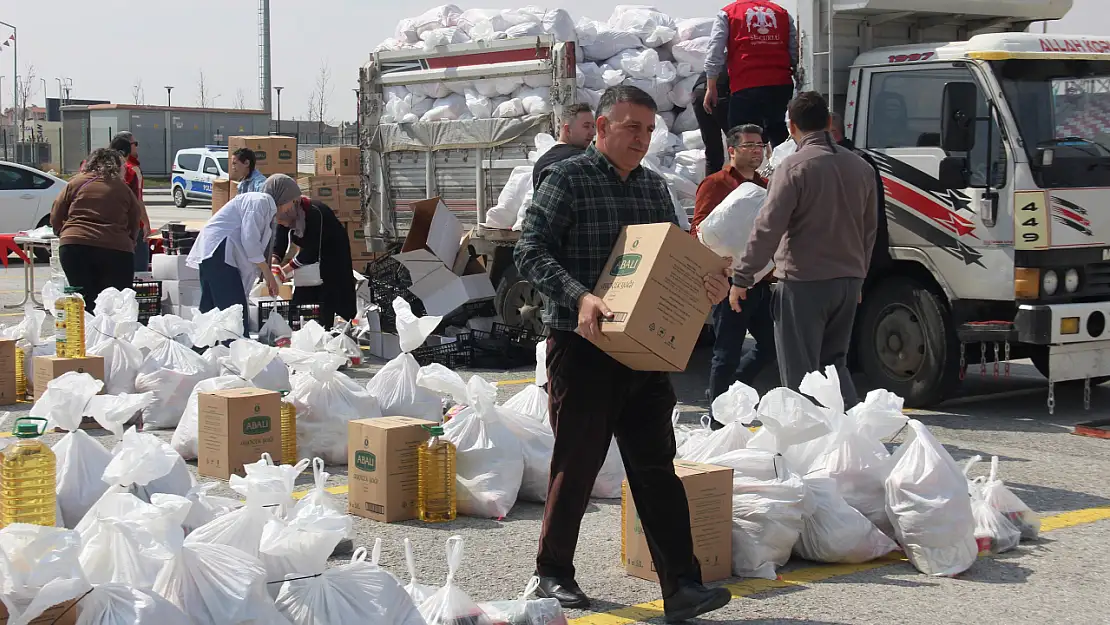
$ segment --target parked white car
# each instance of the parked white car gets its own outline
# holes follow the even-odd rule
[[[175,205],[180,208],[186,207],[190,199],[207,202],[212,200],[212,183],[219,178],[228,178],[228,155],[227,146],[207,146],[202,148],[191,148],[179,150],[175,156],[172,172],[172,192]]]
[[[30,167],[6,161],[0,161],[0,233],[13,234],[49,224],[50,212],[55,199],[66,185],[66,181],[52,175]],[[44,249],[43,254],[49,255]]]

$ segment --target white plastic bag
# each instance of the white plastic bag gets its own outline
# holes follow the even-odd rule
[[[520,488],[518,492],[519,498],[526,501],[541,502],[546,501],[550,478],[550,468],[555,442],[554,435],[548,423],[501,406],[499,413],[505,425],[518,438],[523,455],[524,466]]]
[[[622,50],[641,47],[643,41],[634,33],[612,29],[607,24],[597,23],[586,25],[580,21],[575,27],[581,40],[584,34],[590,42],[582,44],[586,60],[595,61],[603,61],[610,58]],[[590,29],[596,29],[592,33]]]
[[[188,614],[193,625],[239,625],[252,618],[263,615],[259,609],[259,594],[269,601],[262,586],[266,572],[259,560],[234,547],[194,541],[190,536],[179,551],[159,573],[153,587],[154,591]],[[268,623],[281,621],[259,621]]]
[[[222,496],[209,495],[208,492],[217,486],[217,482],[208,482],[195,485],[185,496],[191,503],[188,514],[182,525],[186,535],[198,528],[241,507],[243,503],[238,500]]]
[[[351,532],[352,519],[345,515],[328,515],[315,518],[307,515],[287,521],[273,517],[264,527],[259,544],[261,559],[266,569],[269,594],[276,599],[280,590],[279,582],[290,576],[320,575],[327,569],[327,560],[340,542]]]
[[[951,457],[921,422],[911,419],[908,423],[910,431],[906,441],[892,454],[892,470],[886,481],[887,510],[895,529],[896,536],[913,565],[921,572],[935,576],[955,576],[969,569],[977,558],[978,548],[974,537],[975,525],[966,479]]]
[[[787,157],[791,155],[797,151],[797,146],[793,139],[788,139],[774,148],[768,164],[772,170],[777,169]]]
[[[705,177],[706,165],[705,150],[701,149],[679,151],[675,156],[675,173],[685,178],[695,185],[699,184]]]
[[[142,412],[144,428],[157,429],[168,429],[176,427],[186,406],[189,396],[196,384],[215,375],[215,370],[199,355],[178,341],[162,338],[156,342],[140,369],[135,381],[135,388],[138,393],[151,392],[154,396],[154,402]]]
[[[745,182],[735,189],[700,224],[698,230],[698,239],[717,254],[734,258],[737,263],[744,255],[756,219],[767,196],[767,191],[758,185]],[[761,280],[773,267],[773,263],[768,263],[767,267],[757,273],[755,280]]]
[[[194,330],[189,334],[193,345],[199,347],[209,347],[224,341],[239,339],[244,336],[243,306],[239,303],[224,309],[218,309],[214,308],[193,318]]]
[[[117,395],[94,395],[86,404],[83,412],[84,416],[89,417],[116,436],[122,436],[126,424],[133,421],[141,412],[153,402],[153,393],[133,394],[125,393]]]
[[[422,33],[420,37],[424,44],[425,51],[433,51],[437,47],[454,44],[466,43],[470,41],[469,35],[457,27],[444,28],[436,29]]]
[[[703,154],[706,146],[700,131],[696,130],[682,131],[682,139],[685,147],[689,150],[703,150]]]
[[[78,598],[91,589],[79,562],[81,538],[74,530],[17,523],[0,529],[0,602],[7,611],[10,625],[25,625],[35,620],[46,610],[60,603]]]
[[[144,502],[117,487],[110,490],[92,507],[76,528],[82,539],[81,566],[92,584],[118,583],[136,587],[150,587],[163,566],[174,557],[184,538],[181,522],[187,514],[189,503],[184,498],[172,496],[157,496],[157,504]]]
[[[1006,486],[998,476],[998,456],[992,456],[990,473],[982,488],[983,499],[994,509],[998,511],[1019,530],[1021,540],[1034,540],[1039,537],[1041,522],[1040,516],[1032,510]]]
[[[550,100],[550,91],[548,87],[531,87],[525,86],[514,95],[514,98],[520,99],[526,113],[532,115],[549,114],[552,110]]]
[[[113,458],[103,472],[102,479],[110,485],[118,485],[129,489],[143,501],[150,501],[152,495],[160,493],[184,497],[192,488],[195,482],[181,456],[166,443],[149,433],[140,433],[132,426],[125,433],[113,451]]]
[[[702,37],[709,37],[712,32],[712,27],[716,20],[714,17],[704,17],[678,20],[676,24],[676,39],[678,42],[687,41]]]
[[[504,519],[515,504],[524,474],[525,464],[521,442],[506,422],[509,418],[503,409],[496,405],[497,389],[492,384],[475,375],[464,385],[460,375],[437,363],[420,369],[417,384],[430,390],[449,394],[459,403],[467,406],[444,426],[445,438],[457,447],[456,471],[458,510],[461,514],[483,518]]]
[[[100,442],[91,437],[83,430],[77,429],[68,433],[52,447],[56,460],[56,495],[58,507],[62,516],[56,521],[63,526],[72,530],[109,487],[100,477],[111,460],[112,455]]]
[[[700,68],[704,66],[710,49],[710,37],[706,36],[676,43],[672,46],[671,51],[676,62],[681,63],[686,63],[695,68]]]
[[[594,63],[586,62],[577,64],[577,70],[576,75],[578,87],[593,90],[602,90],[606,86],[603,80],[601,67]]]
[[[299,454],[310,457],[320,457],[330,464],[341,464],[347,461],[348,422],[356,419],[377,418],[383,416],[378,401],[369,391],[338,371],[346,359],[330,354],[320,354],[316,359],[308,373],[295,373],[292,379],[292,390],[286,399],[297,408],[297,433]]]
[[[289,347],[293,332],[287,321],[275,310],[273,310],[259,331],[258,340],[264,344],[279,347]]]
[[[135,389],[135,379],[143,360],[142,352],[129,342],[111,335],[87,350],[88,356],[100,356],[104,358],[104,389],[107,394],[133,393]]]
[[[437,121],[458,120],[465,114],[469,113],[465,97],[462,95],[453,93],[443,97],[437,98],[433,104],[431,109],[421,117],[421,121]]]
[[[416,572],[415,559],[410,539],[406,537],[403,541],[407,569],[410,577],[410,581],[404,588],[405,592],[409,595],[417,606],[422,605],[425,601],[436,593],[437,589],[436,587],[423,584],[418,581]]]
[[[191,619],[179,608],[166,600],[156,593],[122,584],[100,584],[81,599],[77,607],[76,625],[192,625]]]
[[[410,305],[401,298],[396,298],[393,303],[400,346],[403,353],[382,367],[367,384],[366,389],[379,404],[382,416],[405,416],[439,422],[443,415],[441,400],[432,392],[419,386],[417,380],[420,369],[419,365],[409,352],[422,345],[441,322],[442,317],[430,316],[418,318],[412,313]],[[368,414],[354,418],[368,418]]]
[[[897,545],[862,514],[850,506],[839,493],[836,482],[823,472],[808,474],[803,479],[812,497],[814,511],[804,518],[804,527],[793,551],[801,557],[815,562],[836,563],[860,563],[872,560],[898,549]]]
[[[245,476],[233,475],[229,481],[229,486],[251,503],[270,508],[277,508],[273,513],[283,517],[294,507],[295,502],[292,495],[297,477],[311,464],[307,458],[301,460],[294,465],[282,464],[275,464],[268,453],[263,453],[259,461],[244,465]]]
[[[479,608],[493,621],[497,623],[524,623],[533,624],[562,623],[567,620],[557,599],[535,599],[535,593],[539,585],[539,578],[533,576],[520,596],[514,600],[487,602],[480,603]]]
[[[624,50],[607,60],[606,64],[614,68],[620,68],[629,78],[650,79],[659,75],[661,62],[657,50],[650,49],[632,49]],[[670,79],[674,79],[673,74]]]
[[[464,622],[474,625],[493,625],[489,618],[462,589],[455,585],[454,578],[462,559],[464,542],[461,536],[453,536],[448,539],[446,548],[448,573],[445,585],[418,607],[427,625],[453,625],[460,622]]]
[[[591,493],[591,498],[608,499],[617,499],[621,497],[622,484],[626,475],[622,456],[617,442],[614,438],[611,442],[601,469],[594,483]]]
[[[701,105],[701,103],[694,103],[694,89],[699,77],[698,75],[693,75],[679,80],[671,91],[669,96],[674,105],[681,108],[686,108],[692,104]]]
[[[503,404],[504,408],[528,417],[538,423],[547,424],[549,419],[548,396],[544,390],[535,384],[530,384]]]
[[[1021,539],[1021,531],[999,511],[991,506],[984,497],[985,478],[977,478],[968,483],[973,515],[975,520],[975,528],[974,535],[978,548],[979,555],[994,555],[1012,550],[1018,547]],[[980,455],[974,457],[968,465],[981,459]]]
[[[487,227],[506,229],[512,228],[528,191],[532,190],[532,182],[533,166],[519,166],[513,169],[505,186],[499,195],[497,204],[487,211],[486,222]]]
[[[658,47],[671,41],[677,33],[677,29],[674,19],[648,6],[632,5],[618,5],[609,20],[608,25],[615,30],[634,33],[642,42],[644,46],[651,48]]]
[[[493,107],[489,96],[482,95],[473,89],[466,89],[465,96],[468,109],[473,116],[478,119],[491,118],[493,111]]]
[[[745,423],[749,423],[756,418],[755,408],[759,401],[758,391],[740,382],[736,381],[729,389],[714,400],[712,406],[714,418],[725,426],[721,429],[687,443],[679,452],[679,457],[687,461],[704,463],[710,459],[745,447],[752,436]]]
[[[524,116],[525,110],[523,102],[518,98],[514,97],[498,104],[495,108],[493,115],[494,118],[518,118]]]
[[[87,373],[67,372],[49,382],[45,388],[37,391],[38,398],[29,412],[29,416],[47,419],[46,430],[59,428],[71,431],[79,429],[87,402],[103,388],[103,382],[97,380]]]

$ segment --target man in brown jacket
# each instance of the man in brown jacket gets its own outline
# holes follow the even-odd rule
[[[858,400],[846,363],[856,308],[860,298],[877,230],[875,170],[851,151],[836,145],[829,133],[830,117],[827,103],[817,92],[805,92],[793,100],[788,107],[790,132],[799,148],[776,169],[765,204],[756,221],[743,259],[734,274],[729,303],[738,312],[756,273],[774,256],[775,274],[780,280],[772,302],[780,376],[785,386],[797,390],[804,375],[831,365],[836,366],[846,407],[854,405]]]

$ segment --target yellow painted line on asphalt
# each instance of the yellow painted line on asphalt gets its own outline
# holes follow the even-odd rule
[[[859,564],[838,564],[807,567],[783,573],[777,580],[749,579],[723,586],[731,591],[733,598],[743,598],[769,591],[817,583],[840,577],[873,570],[907,560],[902,554],[892,555],[871,562]],[[664,614],[662,599],[651,602],[621,608],[603,613],[592,614],[569,620],[569,625],[622,625],[661,618]],[[1042,518],[1041,532],[1049,532],[1110,519],[1110,507],[1098,507],[1062,513]]]
[[[325,491],[331,494],[338,495],[343,495],[348,493],[348,485],[342,485],[330,487],[326,487]],[[298,500],[308,495],[315,487],[294,491],[292,495],[294,499]]]
[[[514,380],[506,380],[497,382],[497,386],[502,386],[519,385],[530,384],[535,382],[535,377],[531,378],[522,379]]]

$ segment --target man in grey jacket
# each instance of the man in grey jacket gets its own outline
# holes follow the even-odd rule
[[[845,148],[836,145],[828,131],[831,120],[827,103],[817,92],[805,92],[789,103],[789,132],[798,145],[797,152],[785,159],[772,176],[768,197],[756,221],[744,256],[735,272],[729,300],[733,309],[739,312],[755,274],[774,256],[775,274],[780,280],[772,301],[781,382],[797,391],[805,374],[832,365],[836,366],[846,407],[854,405],[858,399],[846,363],[856,309],[859,302],[877,232],[875,171],[861,158]]]

